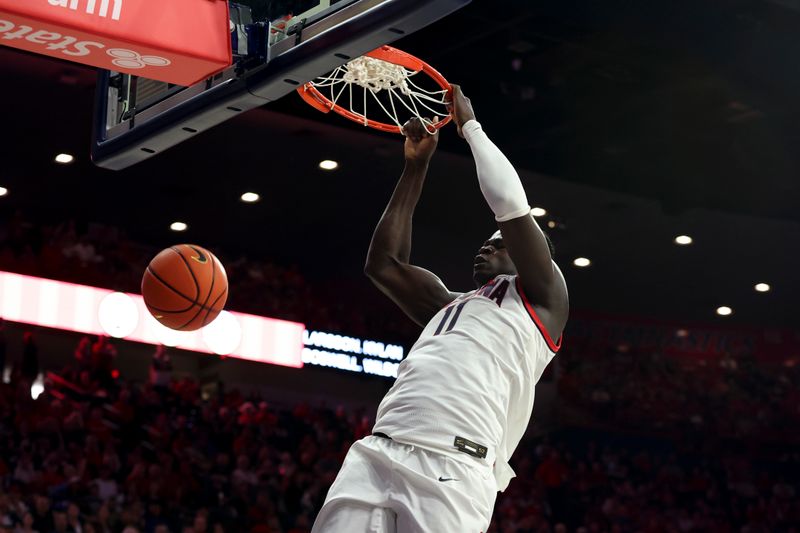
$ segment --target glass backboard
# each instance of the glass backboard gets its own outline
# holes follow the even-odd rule
[[[468,4],[471,0],[243,0],[230,4],[230,23],[233,54],[231,66],[221,73],[189,88],[109,71],[101,71],[98,77],[92,158],[98,166],[116,170],[125,168],[159,153],[245,111],[266,104],[294,91],[304,83],[333,70],[337,67],[378,47],[417,31]]]

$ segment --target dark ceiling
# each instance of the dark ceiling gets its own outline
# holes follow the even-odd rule
[[[410,47],[448,70],[448,76],[461,82],[481,105],[482,117],[512,159],[524,167],[569,180],[638,194],[658,200],[669,213],[700,206],[800,221],[798,167],[800,64],[800,13],[794,9],[800,2],[676,0],[664,2],[621,0],[593,1],[571,0],[535,2],[477,2],[425,33]]]
[[[731,320],[799,326],[793,296],[800,293],[800,188],[796,170],[799,164],[800,24],[800,1],[610,0],[475,1],[467,8],[396,44],[430,62],[471,97],[484,128],[522,171],[531,202],[546,207],[560,224],[552,233],[570,286],[574,307],[621,313],[715,321],[715,306],[726,304],[737,310]],[[320,115],[292,96],[234,119],[142,164],[117,173],[97,168],[88,161],[94,80],[93,70],[0,47],[0,115],[4,123],[0,183],[12,192],[0,201],[0,213],[17,208],[49,221],[72,217],[118,224],[138,239],[161,246],[177,238],[165,229],[173,219],[186,219],[191,229],[181,238],[239,253],[297,263],[312,276],[358,277],[369,237],[402,167],[400,139],[356,127],[338,117]],[[469,262],[478,243],[493,229],[492,217],[481,197],[465,145],[451,129],[444,131],[416,222],[415,261],[436,271],[455,289],[469,289]],[[340,171],[323,174],[315,164],[326,157],[342,161]],[[249,207],[236,200],[249,188],[262,194],[263,201]],[[73,152],[79,159],[69,167],[52,164],[57,152]],[[577,254],[592,257],[595,265],[583,271],[568,266]],[[696,237],[694,246],[678,249],[671,238],[684,232]],[[763,296],[751,288],[757,281],[770,281],[776,290]]]

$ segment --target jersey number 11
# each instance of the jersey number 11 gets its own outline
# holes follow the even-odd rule
[[[452,314],[452,318],[444,331],[445,334],[453,329],[464,307],[467,302],[465,301],[455,306],[448,307],[442,319],[433,335],[435,336],[441,333],[448,321],[448,320]]]

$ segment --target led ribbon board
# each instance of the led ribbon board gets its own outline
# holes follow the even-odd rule
[[[92,287],[0,271],[0,317],[11,321],[95,335],[107,335],[132,341],[170,346],[202,353],[212,353],[259,362],[292,367],[302,367],[303,339],[305,328],[303,324],[247,314],[224,311],[215,321],[198,331],[186,332],[170,330],[154,319],[146,309],[141,296]]]

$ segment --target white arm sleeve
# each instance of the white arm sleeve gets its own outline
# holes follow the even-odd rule
[[[470,147],[476,164],[479,183],[482,192],[487,202],[494,213],[497,221],[504,222],[530,213],[530,207],[523,187],[517,172],[509,161],[496,145],[491,141],[476,120],[470,120],[462,126],[462,132]]]

